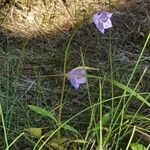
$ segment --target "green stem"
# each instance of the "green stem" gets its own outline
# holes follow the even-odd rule
[[[58,128],[60,128],[61,124],[61,119],[63,104],[63,99],[65,90],[65,86],[66,78],[68,76],[64,76],[63,78],[63,82],[61,95],[60,100],[60,104],[58,118]],[[69,41],[65,50],[65,56],[64,61],[63,74],[66,75],[67,58],[68,54],[68,53],[71,42],[75,34],[75,31],[74,31]],[[58,141],[60,141],[60,130],[58,130],[58,135],[57,133]]]

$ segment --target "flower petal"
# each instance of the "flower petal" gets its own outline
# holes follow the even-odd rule
[[[93,15],[92,20],[95,24],[97,26],[99,21],[99,17],[98,13],[97,13]]]
[[[111,28],[113,26],[111,21],[110,18],[111,18],[113,13],[102,11],[104,12],[94,14],[92,18],[93,21],[100,32],[104,34],[105,30],[106,29]]]
[[[69,80],[73,87],[77,89],[78,89],[80,84],[77,82],[75,78],[71,77],[70,76]]]
[[[97,26],[96,26],[99,31],[104,34],[105,30],[104,26],[103,28],[103,23],[99,22]]]
[[[110,19],[109,19],[104,23],[103,24],[104,29],[107,29],[112,27],[112,24]]]
[[[107,12],[105,12],[108,18],[110,19],[112,17],[113,13]]]
[[[79,78],[75,80],[80,84],[86,83],[87,79],[86,81],[86,77],[81,77],[83,78]]]
[[[86,83],[86,76],[85,78],[86,73],[85,69],[82,67],[78,67],[73,69],[68,73],[68,80],[71,82],[72,86],[76,88],[77,90],[79,88],[80,84]]]
[[[85,76],[85,70],[81,68],[77,68],[79,67],[73,69],[68,73],[70,77],[71,76],[77,77],[76,76],[80,77]]]
[[[107,13],[106,12],[102,12],[99,16],[99,21],[102,22],[106,22],[108,19]]]

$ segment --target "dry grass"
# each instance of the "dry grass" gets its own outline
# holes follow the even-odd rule
[[[34,37],[38,35],[52,33],[54,33],[58,31],[61,32],[65,32],[72,28],[74,28],[75,24],[81,21],[82,21],[94,11],[98,10],[99,11],[103,9],[108,9],[108,2],[104,1],[99,2],[98,0],[92,1],[94,0],[70,0],[66,1],[66,3],[62,0],[50,0],[52,1],[46,0],[36,0],[38,1],[31,0],[33,1],[27,0],[17,0],[13,3],[7,4],[1,8],[1,27],[2,27],[8,31],[7,33],[11,33],[15,35],[26,37]]]

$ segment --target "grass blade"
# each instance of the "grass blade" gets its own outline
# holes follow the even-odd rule
[[[2,107],[0,103],[0,112],[2,123],[4,134],[5,141],[6,149],[8,149],[8,143],[7,134],[6,130],[5,123],[3,115]]]

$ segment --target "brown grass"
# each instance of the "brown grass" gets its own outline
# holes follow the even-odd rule
[[[7,33],[12,33],[12,34],[24,37],[34,37],[38,35],[52,33],[59,31],[60,32],[65,32],[74,27],[77,23],[81,22],[92,13],[97,10],[99,11],[103,9],[108,9],[108,2],[103,1],[99,2],[98,0],[92,1],[94,0],[69,0],[65,3],[61,0],[50,0],[52,1],[46,0],[16,0],[15,3],[6,4],[5,6],[1,7],[1,27],[7,31]]]

